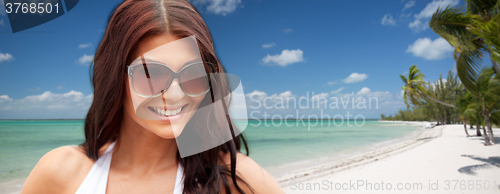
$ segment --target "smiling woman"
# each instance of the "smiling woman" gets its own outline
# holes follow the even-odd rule
[[[94,92],[93,101],[85,120],[85,142],[77,147],[67,146],[55,149],[42,157],[26,181],[22,193],[206,193],[279,193],[283,192],[274,179],[248,156],[240,153],[241,143],[246,144],[242,134],[232,126],[224,98],[231,93],[228,80],[213,75],[226,73],[215,55],[213,41],[207,27],[198,12],[188,1],[182,0],[129,0],[120,4],[111,16],[104,36],[95,54],[92,81]],[[199,134],[200,139],[192,139],[190,134]],[[217,146],[203,147],[206,143]],[[196,151],[182,152],[187,148]],[[220,132],[230,128],[230,133]],[[202,138],[208,134],[213,138]]]

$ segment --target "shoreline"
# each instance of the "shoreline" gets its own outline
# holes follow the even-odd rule
[[[327,154],[328,156],[307,159],[279,165],[280,166],[267,167],[264,169],[274,177],[281,177],[287,174],[294,173],[302,169],[306,169],[315,166],[320,166],[347,159],[354,156],[361,155],[389,146],[397,144],[419,136],[424,132],[424,128],[428,122],[424,121],[376,121],[379,122],[385,122],[395,124],[393,123],[422,127],[401,137],[389,139],[384,141],[361,146],[356,148],[351,148],[343,150],[340,152],[331,154],[329,153]]]
[[[500,145],[497,137],[495,146],[484,146],[482,137],[473,136],[465,137],[463,125],[441,125],[426,129],[417,137],[395,144],[386,146],[371,152],[361,154],[327,164],[313,166],[275,177],[282,188],[288,193],[329,193],[336,191],[359,193],[365,192],[394,193],[408,192],[413,193],[426,193],[430,192],[443,193],[495,193],[500,192]],[[371,187],[375,183],[380,187],[380,182],[396,186],[396,183],[411,183],[421,187],[413,190],[398,190],[394,188],[385,190],[369,188],[367,184],[356,189],[352,189],[350,183],[364,185],[369,182]],[[472,190],[464,187],[460,189],[445,188],[447,180],[449,184],[453,180],[462,181],[463,185],[467,185],[471,181],[484,187],[480,192],[479,186],[471,185]],[[494,127],[494,133],[500,134],[500,129]],[[486,183],[490,184],[488,190],[484,190]],[[434,186],[439,186],[436,191]],[[344,188],[340,187],[345,183]],[[467,129],[471,131],[476,129]]]
[[[275,176],[275,178],[282,188],[285,188],[291,184],[291,181],[295,181],[299,182],[306,181],[316,178],[325,176],[332,173],[346,170],[372,162],[376,161],[382,158],[388,157],[419,145],[423,144],[431,139],[441,135],[442,126],[437,127],[417,130],[417,134],[413,135],[409,134],[404,137],[390,140],[390,142],[386,145],[380,146],[374,149],[362,148],[364,151],[323,164],[320,164],[299,169],[288,173]],[[380,121],[378,122],[403,123],[421,126],[425,126],[426,122],[404,121]]]

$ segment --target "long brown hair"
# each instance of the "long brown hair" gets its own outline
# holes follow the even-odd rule
[[[94,92],[94,98],[85,120],[85,141],[82,145],[86,151],[87,157],[97,160],[100,148],[108,142],[115,141],[119,133],[123,116],[123,98],[126,93],[125,88],[126,74],[125,69],[128,56],[142,37],[155,34],[163,34],[174,35],[181,38],[195,35],[203,60],[209,62],[207,68],[214,73],[225,73],[224,69],[216,57],[212,38],[205,23],[197,10],[187,0],[124,0],[114,11],[109,20],[104,36],[97,49],[91,69],[91,80]],[[248,148],[242,134],[235,137],[233,129],[231,128],[233,139],[219,146],[195,155],[185,157],[180,160],[184,169],[184,193],[220,193],[222,186],[227,193],[231,193],[228,176],[230,176],[233,184],[240,193],[244,193],[237,183],[237,180],[241,181],[251,190],[250,186],[236,174],[236,155],[240,150],[242,142],[248,155]],[[209,117],[201,118],[196,113],[187,125],[197,125],[202,124],[216,127],[226,120],[230,120],[227,114],[227,106],[212,113]],[[229,153],[231,158],[230,169],[219,163],[222,159],[220,153]],[[212,85],[212,89],[216,88],[226,94],[227,82],[221,81]]]

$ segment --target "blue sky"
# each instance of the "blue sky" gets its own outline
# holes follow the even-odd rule
[[[240,76],[247,97],[254,94],[260,97],[283,96],[305,96],[308,92],[312,99],[312,93],[328,98],[339,96],[378,96],[380,108],[369,110],[356,110],[367,118],[378,118],[381,113],[393,113],[404,106],[401,95],[402,84],[398,75],[405,73],[415,63],[426,76],[426,80],[436,81],[440,74],[446,75],[448,71],[454,69],[453,48],[430,29],[427,24],[431,15],[439,5],[444,6],[448,5],[457,6],[464,3],[458,0],[403,0],[387,1],[295,0],[272,1],[266,0],[190,0],[202,14],[212,34],[217,55],[227,71]],[[0,110],[0,119],[39,118],[84,118],[92,98],[89,76],[89,63],[103,35],[109,15],[121,1],[103,1],[88,0],[80,2],[73,10],[50,22],[24,31],[13,34],[4,9],[0,8]],[[344,114],[345,110],[329,110],[338,113]]]

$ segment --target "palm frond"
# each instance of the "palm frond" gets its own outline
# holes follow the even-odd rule
[[[496,6],[498,6],[498,1],[496,0],[465,0],[465,3],[467,7],[467,11],[473,14],[480,15],[485,14],[485,12],[488,12],[494,9],[495,9]]]
[[[457,8],[450,8],[449,6],[444,9],[439,8],[433,15],[429,24],[430,28],[437,34],[446,40],[454,47],[459,49],[459,51],[468,50],[472,50],[476,49],[474,44],[472,44],[472,35],[467,28],[470,23],[472,18],[468,15],[464,13],[461,9]]]
[[[478,92],[475,82],[479,74],[480,63],[482,60],[480,56],[480,51],[475,50],[477,51],[462,51],[459,56],[457,62],[456,66],[457,68],[457,74],[465,88],[467,88],[472,94],[476,96],[479,95]]]

